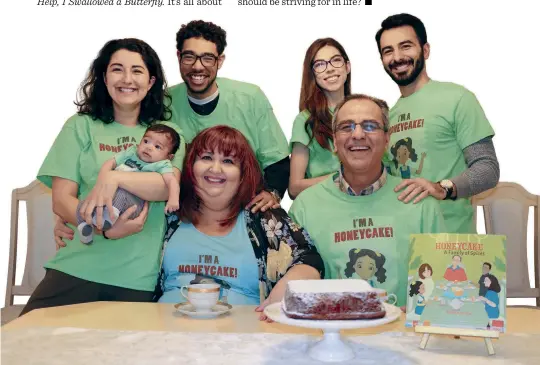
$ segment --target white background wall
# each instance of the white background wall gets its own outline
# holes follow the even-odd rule
[[[352,62],[353,90],[383,98],[391,105],[399,98],[398,89],[382,68],[374,37],[383,18],[394,13],[409,12],[421,18],[425,23],[431,48],[431,58],[426,62],[431,78],[463,84],[477,95],[496,131],[495,144],[501,168],[501,181],[517,181],[532,193],[540,194],[538,159],[539,118],[536,110],[540,78],[537,18],[534,1],[477,1],[373,0],[373,6],[276,6],[240,7],[234,0],[223,0],[222,7],[172,6],[155,7],[143,6],[67,6],[61,7],[37,6],[38,0],[20,0],[2,2],[0,75],[3,84],[0,89],[1,119],[4,130],[1,154],[4,173],[0,194],[0,299],[4,299],[9,242],[10,194],[12,189],[26,185],[33,180],[55,137],[68,117],[76,111],[73,102],[78,87],[92,61],[103,44],[112,38],[137,37],[149,43],[160,54],[170,86],[181,81],[175,54],[175,34],[181,25],[193,19],[210,20],[222,26],[228,33],[227,59],[219,75],[258,84],[268,96],[287,137],[291,134],[292,121],[297,113],[303,57],[308,45],[318,37],[332,36],[343,44]],[[24,230],[19,238],[24,241]],[[291,205],[287,198],[285,208]]]

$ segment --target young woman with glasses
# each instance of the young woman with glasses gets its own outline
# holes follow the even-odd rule
[[[333,145],[331,121],[334,108],[345,97],[351,93],[351,67],[346,51],[340,43],[331,38],[322,38],[313,42],[307,50],[304,61],[299,109],[300,113],[295,117],[290,145],[292,150],[291,161],[291,169],[289,183],[289,195],[293,199],[301,192],[307,188],[322,181],[330,174],[338,170],[339,166],[338,158],[333,152]]]

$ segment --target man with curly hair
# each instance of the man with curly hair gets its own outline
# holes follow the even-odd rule
[[[271,104],[261,89],[255,85],[230,79],[217,77],[218,71],[222,66],[225,59],[226,33],[222,28],[210,22],[195,20],[181,27],[176,36],[177,54],[181,76],[184,82],[171,87],[173,121],[180,126],[188,143],[202,130],[222,123],[239,130],[248,140],[264,172],[265,189],[250,202],[254,211],[278,207],[288,185],[289,177],[289,152],[287,140],[273,112]]]

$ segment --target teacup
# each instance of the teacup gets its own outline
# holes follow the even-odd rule
[[[377,288],[374,288],[374,289],[377,293],[379,297],[383,302],[387,302],[389,304],[394,305],[397,301],[397,296],[394,294],[388,294],[386,290]]]
[[[188,300],[190,304],[192,304],[196,312],[207,312],[211,311],[212,307],[216,305],[218,301],[220,293],[220,284],[191,284],[182,287],[180,291],[181,295]],[[184,290],[187,290],[187,294],[188,295],[184,294]]]

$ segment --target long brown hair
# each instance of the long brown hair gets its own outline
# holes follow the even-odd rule
[[[310,46],[306,52],[303,65],[303,70],[299,108],[300,112],[307,110],[310,115],[306,122],[305,129],[310,137],[310,144],[314,137],[323,148],[330,150],[330,145],[328,141],[332,139],[332,124],[331,126],[332,117],[328,109],[328,103],[325,95],[323,91],[316,82],[314,73],[312,69],[312,64],[318,51],[325,46],[333,46],[338,50],[345,61],[345,68],[349,58],[342,45],[333,38],[322,38],[314,41]],[[351,92],[351,72],[348,73],[344,86],[344,96],[348,96]]]

